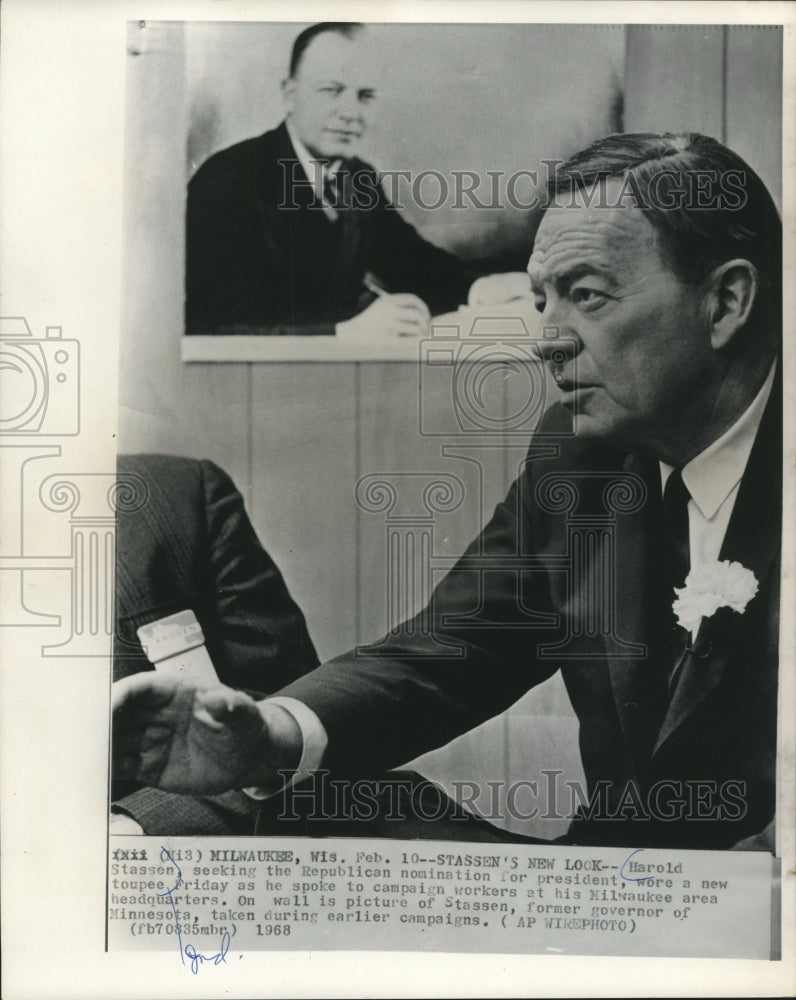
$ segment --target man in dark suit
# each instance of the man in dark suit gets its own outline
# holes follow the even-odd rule
[[[114,681],[151,669],[136,630],[181,611],[192,610],[201,627],[208,655],[221,682],[261,700],[315,667],[319,662],[302,613],[291,597],[277,566],[258,540],[244,508],[243,499],[228,476],[213,463],[166,455],[119,455],[116,479],[127,500],[118,505],[116,535],[115,632],[113,670]],[[183,796],[118,780],[114,773],[113,803],[115,816],[129,818],[126,823],[116,818],[115,831],[130,830],[129,819],[151,834],[251,833],[258,806],[238,791],[215,797]]]
[[[190,334],[269,334],[363,336],[425,334],[430,313],[450,311],[465,301],[477,274],[452,255],[424,240],[390,203],[374,168],[355,156],[376,102],[374,61],[362,25],[351,23],[320,23],[302,32],[294,43],[288,79],[282,84],[287,118],[278,128],[220,151],[205,162],[189,182],[186,224],[186,332]],[[482,277],[473,288],[473,300],[507,300],[527,293],[527,275],[513,274]]]
[[[200,706],[215,716],[229,742],[206,755],[222,788],[248,782],[278,788],[280,769],[324,767],[337,776],[363,778],[443,743],[503,710],[528,689],[560,669],[580,725],[580,749],[589,790],[564,840],[571,843],[688,848],[773,848],[781,515],[781,224],[769,193],[746,163],[715,140],[697,135],[612,135],[572,158],[557,172],[529,264],[533,294],[545,325],[540,351],[561,392],[534,436],[521,474],[492,519],[433,595],[430,608],[378,646],[339,657],[281,691],[301,706],[261,704],[223,690],[195,692],[196,704],[177,706],[168,686],[137,685],[118,692],[120,748],[140,759],[131,769],[167,786],[184,780],[170,755],[183,744],[179,733]],[[152,751],[147,734],[154,723],[173,729],[167,753]]]

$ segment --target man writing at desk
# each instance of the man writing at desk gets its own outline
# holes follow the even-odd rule
[[[504,710],[529,689],[560,669],[580,727],[580,749],[589,792],[566,836],[570,843],[717,849],[741,846],[772,850],[775,794],[781,515],[781,224],[771,197],[749,165],[717,141],[698,135],[612,135],[572,158],[557,173],[528,265],[534,298],[546,329],[538,347],[561,392],[533,439],[520,475],[487,526],[436,590],[428,610],[372,650],[344,655],[288,685],[280,703],[256,702],[228,689],[182,691],[141,674],[117,687],[117,750],[130,774],[163,787],[210,791],[250,785],[278,788],[280,770],[324,768],[343,778],[377,773],[442,744]],[[456,837],[454,822],[427,833],[442,839]],[[528,762],[531,778],[556,761]]]
[[[186,229],[186,333],[193,334],[335,335],[342,337],[426,334],[430,315],[450,311],[469,299],[474,304],[509,300],[527,294],[527,275],[505,274],[480,278],[455,257],[425,241],[389,202],[374,168],[355,156],[377,102],[375,57],[362,24],[322,22],[303,31],[294,42],[288,79],[282,85],[287,118],[278,128],[215,154],[197,172],[189,184]]]

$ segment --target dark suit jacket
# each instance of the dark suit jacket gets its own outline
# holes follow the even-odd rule
[[[521,475],[480,535],[434,593],[431,604],[432,636],[419,618],[368,651],[342,656],[290,685],[283,693],[301,699],[317,713],[330,736],[324,766],[347,775],[376,773],[444,743],[508,707],[526,691],[560,669],[580,725],[580,748],[591,800],[600,816],[583,809],[570,828],[569,840],[580,843],[723,848],[764,829],[774,812],[781,498],[781,388],[774,389],[741,484],[720,558],[738,561],[755,572],[760,590],[742,615],[725,608],[704,622],[671,700],[667,678],[682,631],[673,630],[672,593],[661,579],[663,522],[658,464],[571,437],[571,419],[564,409],[554,405],[532,443]],[[539,770],[556,767],[556,760],[528,761],[527,778],[544,783]],[[442,643],[459,645],[446,653]]]
[[[189,182],[186,227],[186,332],[190,334],[333,334],[335,322],[352,317],[369,302],[362,284],[365,273],[371,271],[390,292],[414,292],[436,313],[451,310],[466,300],[469,286],[476,274],[467,270],[455,257],[425,241],[388,201],[373,168],[357,158],[348,163],[355,207],[341,210],[335,223],[325,217],[296,157],[284,123],[275,130],[237,144],[210,157]]]
[[[117,469],[118,489],[133,502],[117,504],[116,557],[116,631],[114,639],[114,680],[152,667],[143,655],[136,628],[181,610],[193,609],[203,629],[207,649],[221,682],[261,698],[315,667],[318,660],[302,613],[290,596],[279,570],[258,539],[244,509],[243,499],[228,476],[211,462],[161,455],[118,456]],[[113,794],[117,807],[132,815],[148,832],[182,834],[251,832],[255,807],[239,793],[201,799],[116,784]]]

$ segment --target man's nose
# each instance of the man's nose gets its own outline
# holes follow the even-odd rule
[[[574,330],[556,325],[544,325],[542,331],[542,337],[537,343],[537,349],[541,360],[554,368],[561,368],[578,355],[583,347],[582,342]]]
[[[350,99],[346,100],[339,105],[337,109],[338,115],[348,124],[360,123],[364,122],[364,110],[353,95]]]

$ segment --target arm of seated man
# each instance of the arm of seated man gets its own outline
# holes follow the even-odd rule
[[[320,768],[328,741],[328,737],[325,728],[315,712],[298,700],[287,697],[275,697],[267,699],[271,706],[275,705],[284,709],[291,716],[298,726],[301,734],[301,756],[296,770],[288,781],[284,784],[288,787],[301,781]],[[248,796],[254,799],[266,799],[273,795],[277,789],[252,786],[241,790]]]

